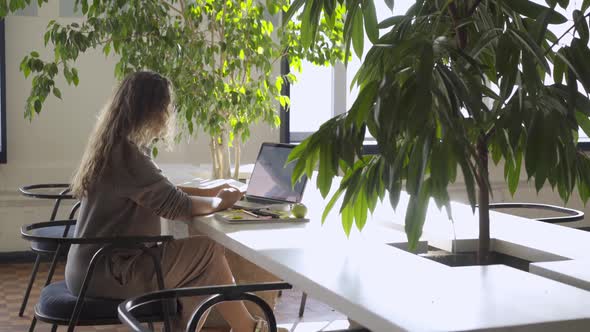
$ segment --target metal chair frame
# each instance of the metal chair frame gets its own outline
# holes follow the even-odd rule
[[[59,317],[53,317],[42,315],[35,306],[35,315],[32,320],[30,325],[29,332],[34,331],[37,320],[52,324],[52,331],[55,331],[59,325],[68,325],[68,332],[72,332],[76,326],[93,325],[101,325],[120,324],[120,321],[115,317],[107,319],[86,320],[80,321],[79,317],[85,300],[88,287],[92,279],[93,273],[97,263],[102,258],[108,256],[116,249],[139,249],[150,256],[154,265],[159,290],[165,290],[164,280],[159,257],[150,251],[146,244],[166,242],[172,240],[173,236],[138,236],[116,237],[86,238],[72,238],[62,237],[58,238],[42,236],[31,234],[31,231],[47,227],[62,226],[66,226],[65,233],[67,235],[68,228],[76,224],[76,220],[59,220],[26,225],[21,228],[21,236],[29,241],[50,242],[57,243],[56,257],[62,251],[64,247],[68,247],[73,244],[84,245],[103,245],[93,256],[89,264],[80,292],[77,297],[77,301],[69,321]],[[162,301],[162,312],[164,317],[165,331],[171,331],[170,326],[170,310],[168,301]],[[143,322],[162,321],[161,317],[142,317]]]
[[[62,201],[76,199],[73,195],[70,194],[69,184],[38,184],[20,187],[19,190],[24,196],[33,198],[46,199],[54,199],[55,201],[50,217],[49,221],[54,221],[56,217]],[[39,250],[31,247],[31,250],[37,254],[37,255],[29,280],[19,311],[19,317],[23,316],[33,284],[36,278],[41,261],[42,255],[53,255],[45,285],[46,286],[51,282],[59,257],[59,253],[57,251],[51,251]],[[55,188],[64,189],[58,194],[49,194],[37,193],[31,190],[40,189],[57,189]],[[80,206],[80,202],[77,202],[71,209],[68,219],[73,219]],[[69,225],[64,233],[63,237],[67,236],[69,229]]]
[[[566,214],[563,216],[547,217],[533,218],[536,220],[549,223],[559,223],[574,222],[579,221],[584,219],[584,213],[580,211],[574,209],[557,206],[553,205],[537,203],[520,203],[490,203],[489,206],[490,209],[500,209],[515,208],[532,209],[547,210],[561,213]]]
[[[269,326],[271,332],[277,332],[276,319],[272,310],[268,304],[261,298],[250,292],[290,289],[293,287],[289,284],[284,282],[269,282],[265,283],[195,287],[179,288],[153,292],[136,297],[125,301],[120,304],[118,308],[118,314],[120,321],[127,325],[132,331],[139,332],[149,332],[153,331],[140,325],[140,322],[133,316],[132,311],[147,304],[167,299],[192,296],[199,296],[210,295],[207,299],[202,302],[193,312],[190,320],[186,328],[186,332],[194,332],[205,313],[215,305],[222,302],[239,300],[252,302],[262,309]]]

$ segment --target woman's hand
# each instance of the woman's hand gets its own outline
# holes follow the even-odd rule
[[[205,186],[198,187],[190,186],[178,185],[177,188],[183,191],[190,196],[212,197],[216,197],[223,189],[234,188],[239,190],[240,189],[227,182],[229,180],[209,180],[201,183]]]
[[[177,187],[189,195],[192,203],[192,216],[205,215],[230,208],[244,195],[244,192],[237,188],[226,182],[223,182],[211,187],[203,188],[190,187],[181,185]]]
[[[244,193],[237,189],[232,187],[222,189],[217,193],[216,197],[222,199],[218,206],[218,210],[224,210],[232,207],[237,201],[241,199]]]

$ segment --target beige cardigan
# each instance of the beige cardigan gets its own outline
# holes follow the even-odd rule
[[[186,194],[176,188],[160,171],[149,156],[132,143],[126,141],[116,145],[113,149],[112,162],[91,191],[82,200],[75,233],[76,237],[148,236],[160,235],[160,216],[169,219],[189,218],[191,210],[191,200]],[[123,298],[155,289],[155,277],[152,263],[148,256],[136,250],[120,250],[111,258],[101,261],[97,266],[87,295],[114,298]],[[75,295],[79,292],[90,260],[99,247],[88,245],[72,245],[68,255],[65,274],[67,286]],[[155,248],[159,255],[162,248]]]

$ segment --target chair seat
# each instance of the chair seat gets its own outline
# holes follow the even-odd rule
[[[56,226],[52,227],[47,227],[32,231],[32,234],[37,236],[52,237],[62,237],[66,226]],[[53,241],[31,241],[31,249],[35,251],[48,252],[55,252],[57,249],[57,243]],[[74,237],[75,227],[70,227],[68,231],[67,237]],[[67,250],[64,251],[67,252]]]
[[[72,294],[67,287],[65,281],[59,281],[51,284],[43,288],[37,305],[35,309],[37,315],[43,318],[68,322],[73,312],[78,297]],[[111,299],[106,299],[86,297],[79,318],[79,325],[85,325],[84,321],[95,323],[101,320],[118,320],[117,311],[118,305],[125,300]],[[136,317],[140,320],[142,318],[154,318],[162,316],[162,304],[158,302],[156,303],[151,303],[141,307],[134,311]],[[174,314],[178,309],[175,300],[169,311]]]

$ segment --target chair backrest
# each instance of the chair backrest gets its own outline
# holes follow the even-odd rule
[[[62,200],[70,200],[75,198],[70,192],[70,184],[56,183],[54,184],[41,184],[27,185],[19,188],[19,191],[25,196],[34,198],[45,199],[55,199],[54,206],[50,217],[50,221],[55,220],[60,205]],[[39,189],[63,189],[58,193],[44,193],[34,192]],[[69,219],[72,219],[75,212],[76,209],[72,209]]]
[[[30,241],[44,242],[45,241],[57,243],[58,247],[56,255],[60,253],[60,250],[73,244],[84,245],[103,245],[93,256],[88,266],[77,300],[70,322],[70,329],[77,324],[87,290],[92,278],[93,273],[97,263],[102,258],[111,254],[114,250],[124,248],[141,250],[151,258],[154,265],[158,287],[161,291],[165,288],[160,259],[158,255],[148,249],[147,244],[170,241],[174,238],[171,236],[143,236],[103,237],[83,238],[42,236],[34,233],[37,230],[49,227],[64,226],[67,228],[75,225],[76,220],[72,219],[64,220],[42,222],[22,226],[21,231],[21,236]],[[164,320],[166,331],[170,331],[169,305],[167,301],[162,301]]]
[[[251,293],[254,292],[280,290],[293,288],[290,284],[283,282],[269,282],[265,283],[234,285],[193,287],[172,289],[148,293],[122,302],[118,307],[118,314],[120,321],[129,327],[132,331],[139,332],[151,332],[151,330],[141,325],[138,319],[131,313],[138,308],[147,304],[168,299],[183,297],[211,295],[205,301],[201,302],[199,306],[195,308],[186,328],[186,332],[194,332],[200,320],[209,309],[220,302],[231,301],[249,301],[254,303],[262,309],[270,328],[270,332],[276,332],[276,320],[272,310],[268,304],[261,298]]]

